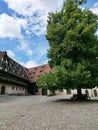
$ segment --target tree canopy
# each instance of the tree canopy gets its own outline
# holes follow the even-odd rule
[[[83,9],[78,6],[79,5],[86,2],[86,0],[66,0],[61,11],[53,13],[49,13],[46,37],[49,43],[50,48],[49,48],[47,56],[48,56],[49,60],[49,64],[52,68],[56,68],[54,69],[54,73],[56,76],[56,82],[58,86],[58,88],[76,88],[89,87],[93,87],[98,84],[98,60],[95,58],[98,57],[98,37],[96,34],[96,32],[98,28],[98,16],[94,14],[89,10],[87,9]]]
[[[37,81],[37,85],[42,88],[43,87],[46,89],[48,89],[52,91],[53,92],[57,89],[56,80],[56,75],[55,74],[50,72],[50,73],[45,74],[41,75]]]

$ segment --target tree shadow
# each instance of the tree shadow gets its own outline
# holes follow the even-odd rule
[[[80,100],[75,99],[77,100],[69,98],[63,98],[61,99],[57,99],[52,102],[59,103],[65,103],[74,104],[78,103],[76,104],[80,103],[78,104],[82,103],[80,104],[93,103],[98,103],[98,97],[97,99],[93,98],[95,99],[90,98],[92,99]]]

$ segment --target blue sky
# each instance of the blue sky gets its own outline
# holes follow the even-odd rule
[[[0,51],[7,51],[8,55],[15,60],[26,67],[32,67],[38,65],[44,64],[48,62],[47,55],[47,51],[49,48],[48,42],[45,37],[46,32],[47,20],[48,12],[52,12],[59,11],[62,7],[64,0],[55,0],[0,0]],[[87,4],[85,5],[83,5],[83,7],[87,7],[95,13],[98,14],[98,0],[88,0]]]

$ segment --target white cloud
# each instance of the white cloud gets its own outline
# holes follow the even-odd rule
[[[28,23],[26,30],[26,34],[33,35],[39,35],[37,36],[45,34],[46,32],[47,20],[48,12],[42,11],[38,11],[34,12],[34,13],[32,17],[28,17],[27,19]]]
[[[21,28],[22,26],[26,26],[26,21],[22,19],[17,19],[19,18],[12,17],[4,13],[0,15],[0,37],[4,37],[2,38],[8,37],[13,38],[17,38],[21,39],[23,36],[21,34]]]
[[[38,47],[36,50],[38,54],[37,56],[37,60],[41,59],[43,56],[47,54],[47,50],[48,49],[44,48],[44,46],[42,47]]]
[[[98,15],[98,8],[92,8],[90,9],[93,13]]]
[[[55,3],[54,0],[15,0],[17,1],[11,0],[4,0],[8,5],[9,8],[13,10],[17,13],[24,16],[27,21],[28,21],[28,26],[27,24],[26,31],[25,29],[27,35],[33,34],[37,35],[41,35],[46,33],[47,20],[48,12],[52,12],[51,11],[53,12],[57,10],[60,10],[63,4],[64,0],[55,0]]]
[[[27,56],[32,56],[33,54],[32,48],[31,50],[29,46],[28,43],[26,43],[23,39],[21,42],[20,40],[20,45],[17,46],[17,50],[20,51],[24,51],[25,52]]]
[[[9,57],[13,59],[20,64],[28,68],[33,67],[38,65],[35,61],[31,60],[28,61],[24,63],[25,62],[21,62],[15,59],[15,55],[13,51],[11,50],[6,50]]]
[[[90,9],[93,13],[98,15],[98,2],[96,2],[93,7],[93,8]]]
[[[10,8],[16,12],[22,15],[27,16],[31,16],[35,10],[38,10],[44,7],[42,5],[40,1],[41,0],[15,0],[17,1],[9,0],[4,0],[7,4],[8,2],[8,7]]]
[[[60,10],[62,6],[63,2],[63,0],[26,0],[3,0],[8,4],[8,8],[13,10],[12,14],[14,15],[10,16],[7,14],[1,14],[0,17],[0,37],[18,38],[20,43],[16,48],[15,46],[16,51],[20,53],[21,51],[22,55],[23,55],[24,52],[26,56],[28,56],[29,61],[28,61],[25,63],[20,63],[27,67],[30,67],[38,65],[31,59],[33,55],[34,56],[37,57],[37,61],[43,57],[46,53],[46,48],[42,46],[44,46],[45,45],[41,45],[39,48],[35,48],[36,44],[35,46],[33,42],[34,48],[31,49],[32,44],[31,46],[27,41],[29,35],[30,39],[32,35],[38,35],[36,36],[42,35],[46,33],[47,20],[48,12],[53,12],[57,10]],[[11,52],[9,52],[11,57],[14,58],[15,58],[14,55],[12,56]],[[21,18],[20,16],[22,15],[23,17]],[[25,36],[26,33],[26,37]],[[26,42],[25,40],[26,39]]]
[[[56,1],[52,0],[41,0],[42,3],[44,8],[47,12],[51,12],[52,10],[52,12],[59,11],[62,7],[62,3],[63,5],[64,0],[54,0]]]
[[[8,7],[12,9],[16,12],[25,16],[32,16],[33,13],[38,10],[42,11],[43,10],[47,12],[52,11],[60,10],[62,6],[62,2],[63,4],[64,0],[55,0],[55,3],[54,0],[15,0],[17,1],[11,0],[4,0],[7,4],[8,2]]]
[[[7,50],[7,52],[8,56],[14,59],[15,58],[15,54],[10,50]]]
[[[24,66],[28,68],[32,67],[37,66],[37,63],[34,62],[36,61],[31,60],[27,61],[25,64],[24,62]]]

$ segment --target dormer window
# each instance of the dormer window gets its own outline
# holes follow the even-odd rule
[[[2,69],[1,65],[0,68],[1,69]]]
[[[3,61],[3,58],[1,58],[1,61]]]
[[[7,63],[5,64],[8,64],[7,58],[5,62]]]
[[[32,73],[29,73],[30,76]]]
[[[7,71],[7,69],[4,70]]]
[[[14,86],[12,86],[12,90],[14,90]]]
[[[21,75],[24,77],[24,74]]]
[[[39,72],[42,73],[44,71],[42,70]]]

